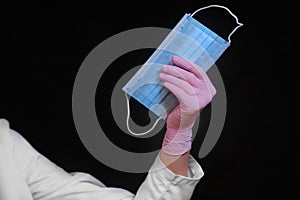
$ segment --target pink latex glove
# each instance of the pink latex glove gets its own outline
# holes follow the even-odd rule
[[[208,104],[209,104],[216,93],[216,90],[203,69],[197,65],[181,57],[175,56],[172,59],[173,63],[178,66],[163,65],[161,74],[158,76],[164,81],[163,86],[171,92],[177,97],[179,104],[167,117],[167,130],[164,138],[162,150],[166,153],[172,155],[181,155],[187,152],[191,149],[192,139],[192,128],[196,119],[199,115],[201,110]]]

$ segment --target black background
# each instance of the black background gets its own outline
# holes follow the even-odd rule
[[[0,73],[1,96],[0,101],[0,117],[8,119],[12,128],[19,132],[40,152],[67,171],[83,171],[91,174],[109,186],[120,187],[135,192],[147,174],[129,174],[109,168],[97,161],[85,148],[77,135],[72,116],[72,89],[76,74],[82,62],[91,50],[108,37],[125,30],[140,27],[163,27],[172,29],[183,15],[210,4],[219,4],[227,6],[237,15],[245,25],[232,36],[232,44],[217,62],[225,84],[227,95],[227,116],[225,125],[219,141],[211,153],[203,159],[196,158],[201,140],[201,134],[194,143],[192,153],[203,167],[205,174],[196,188],[192,199],[265,199],[275,197],[282,197],[286,198],[296,191],[299,175],[296,169],[298,157],[296,136],[299,132],[297,125],[297,114],[296,99],[299,89],[296,59],[298,36],[295,31],[298,13],[295,5],[286,1],[271,2],[262,4],[263,1],[175,1],[124,1],[72,2],[64,1],[13,3],[3,5],[1,31],[4,35],[1,44],[2,53]],[[128,70],[133,66],[143,63],[150,54],[151,50],[141,50],[124,55],[112,64],[99,84],[96,97],[96,112],[111,116],[105,105],[108,101],[111,87],[124,71],[117,68],[123,66]],[[119,144],[134,151],[146,151],[161,144],[162,135],[158,135],[153,141],[128,138],[114,127],[112,118],[107,118],[104,125],[111,130],[111,139],[118,144],[118,137],[126,139]],[[234,21],[226,13],[214,10],[210,12],[206,11],[198,15],[202,22],[225,38],[234,26]],[[147,118],[135,117],[145,114],[143,108],[136,105],[133,117],[140,124],[147,124]],[[209,110],[205,110],[204,117],[209,117]]]

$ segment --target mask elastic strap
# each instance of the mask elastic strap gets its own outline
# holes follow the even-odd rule
[[[224,9],[230,13],[228,14],[231,14],[235,19],[237,24],[238,24],[229,35],[228,38],[228,42],[231,43],[231,39],[230,38],[233,34],[239,27],[243,26],[243,24],[239,22],[238,17],[234,14],[231,12],[231,10],[224,6],[218,5],[211,5],[204,7],[200,8],[190,15],[192,16],[196,14],[198,12],[202,10],[207,9],[213,7],[221,8]]]
[[[133,135],[138,136],[142,136],[152,131],[156,126],[158,122],[162,119],[164,118],[160,117],[155,121],[155,122],[151,128],[147,131],[146,132],[136,133],[131,130],[129,126],[130,111],[129,98],[127,94],[125,93],[126,100],[127,106],[127,114],[126,125],[129,132]]]

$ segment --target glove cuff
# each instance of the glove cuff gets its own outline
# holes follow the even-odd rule
[[[188,128],[183,130],[177,130],[167,129],[166,133],[165,134],[162,146],[162,151],[170,155],[182,155],[190,150],[192,145],[192,126]]]

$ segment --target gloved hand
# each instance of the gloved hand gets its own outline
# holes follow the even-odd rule
[[[209,104],[216,93],[216,90],[203,69],[197,65],[181,57],[175,56],[172,59],[173,63],[178,66],[163,65],[161,74],[158,76],[164,81],[163,86],[171,92],[177,97],[179,104],[167,117],[167,130],[164,138],[162,150],[166,153],[172,155],[181,155],[187,152],[191,149],[192,137],[192,128],[201,110],[208,104]]]

